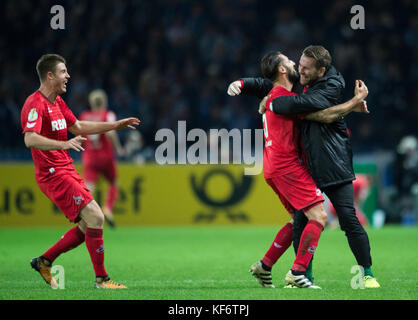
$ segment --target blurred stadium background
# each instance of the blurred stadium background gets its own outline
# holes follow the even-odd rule
[[[92,89],[103,88],[109,95],[109,106],[119,117],[136,116],[142,120],[137,135],[120,131],[120,138],[129,151],[126,157],[120,159],[120,176],[121,194],[115,211],[117,223],[124,225],[248,223],[272,224],[285,221],[287,215],[278,213],[279,201],[272,203],[273,196],[260,176],[244,178],[237,167],[197,166],[159,166],[154,163],[155,133],[160,128],[177,129],[177,121],[186,119],[188,128],[262,129],[262,124],[257,111],[258,99],[246,97],[231,98],[225,93],[230,82],[244,76],[260,76],[259,62],[263,54],[270,50],[281,50],[297,63],[303,48],[310,44],[321,44],[330,51],[335,67],[346,77],[346,98],[351,97],[355,79],[364,79],[369,89],[368,105],[371,115],[352,114],[345,118],[351,131],[356,172],[366,174],[372,179],[372,187],[363,207],[371,223],[376,212],[385,212],[385,222],[414,226],[418,220],[418,2],[413,0],[385,1],[285,1],[226,0],[202,1],[168,0],[138,1],[1,1],[0,6],[0,23],[2,34],[0,41],[0,225],[63,225],[65,221],[38,190],[34,178],[30,151],[24,146],[20,123],[20,112],[26,97],[39,87],[35,67],[38,57],[47,52],[59,53],[66,58],[71,79],[64,99],[77,116],[88,107],[88,94]],[[350,8],[356,4],[364,5],[366,22],[364,31],[350,29]],[[52,30],[50,26],[50,8],[58,3],[65,8],[65,30]],[[100,187],[96,196],[99,201],[104,193]],[[72,152],[73,158],[79,163],[80,155]]]

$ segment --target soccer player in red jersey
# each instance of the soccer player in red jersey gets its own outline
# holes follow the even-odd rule
[[[309,221],[302,234],[296,258],[291,269],[286,275],[285,280],[288,285],[304,288],[318,288],[306,277],[305,272],[319,241],[320,235],[327,221],[327,215],[323,205],[324,199],[321,192],[317,187],[309,173],[303,158],[303,154],[300,145],[299,117],[276,114],[268,109],[262,111],[265,142],[265,147],[263,159],[263,170],[266,181],[276,193],[292,218],[296,210],[303,210]],[[262,58],[261,67],[263,75],[273,81],[274,85],[267,98],[261,105],[269,106],[273,99],[280,96],[296,95],[292,91],[293,83],[298,80],[298,75],[294,67],[295,63],[279,52],[272,52]],[[274,287],[271,276],[271,268],[292,243],[292,220],[278,232],[273,243],[261,261],[251,266],[250,270],[263,287]],[[343,104],[329,108],[327,112],[334,117],[350,111],[357,107],[367,94],[367,89],[364,85],[362,95],[354,98]],[[308,119],[316,117],[312,115],[303,115]]]
[[[118,196],[117,171],[116,158],[114,148],[118,156],[123,156],[124,152],[117,135],[116,131],[110,131],[103,134],[88,135],[84,147],[84,152],[82,153],[83,175],[85,183],[91,193],[93,193],[97,182],[100,176],[103,176],[109,185],[105,204],[102,208],[106,220],[111,227],[115,226],[113,215],[113,208]],[[112,122],[116,121],[116,116],[114,112],[107,109],[107,95],[104,90],[99,89],[92,91],[89,95],[89,101],[91,110],[87,110],[81,113],[79,117],[80,121],[93,121]]]
[[[133,129],[141,122],[136,118],[128,118],[113,122],[94,122],[77,120],[60,95],[66,92],[67,83],[70,77],[67,70],[65,59],[58,54],[45,54],[38,61],[36,67],[40,82],[40,88],[27,98],[21,112],[21,123],[23,130],[25,144],[31,151],[35,167],[35,179],[42,192],[52,201],[56,204],[70,221],[79,224],[65,233],[58,242],[40,256],[32,259],[31,265],[51,287],[57,287],[57,283],[51,273],[51,265],[59,255],[73,249],[85,241],[92,263],[96,278],[95,288],[118,289],[127,287],[110,280],[104,266],[104,253],[103,230],[104,216],[101,209],[93,198],[74,166],[68,150],[83,151],[82,143],[86,140],[82,135],[98,134],[112,130]],[[67,129],[76,136],[67,141]]]

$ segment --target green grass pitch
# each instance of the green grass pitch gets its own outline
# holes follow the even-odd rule
[[[333,300],[382,300],[391,299],[414,300],[418,298],[418,227],[385,226],[381,229],[367,228],[372,249],[373,271],[381,285],[381,289],[351,289],[350,282],[355,275],[350,272],[355,262],[343,231],[326,229],[321,237],[314,261],[315,283],[321,286],[323,290],[293,289],[283,289],[283,280],[294,259],[293,248],[289,248],[273,269],[273,279],[276,289],[261,288],[248,271],[250,265],[262,257],[274,238],[278,227],[236,226],[220,227],[149,227],[105,229],[105,264],[110,277],[128,286],[128,290],[95,290],[93,270],[85,244],[60,256],[53,265],[63,265],[65,273],[65,290],[53,290],[44,283],[39,274],[32,270],[29,265],[30,258],[41,254],[60,238],[66,228],[0,229],[0,300],[40,299],[65,300],[105,300],[109,299],[144,300],[280,300],[288,299]]]

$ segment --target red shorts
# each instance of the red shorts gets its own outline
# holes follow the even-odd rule
[[[93,200],[93,197],[73,165],[61,168],[54,168],[55,172],[49,174],[49,176],[41,182],[37,181],[38,185],[43,193],[54,203],[58,206],[58,207],[72,223],[80,221],[79,214],[83,207]]]
[[[100,175],[103,175],[108,182],[112,184],[115,183],[117,175],[116,162],[115,158],[109,158],[93,159],[87,158],[89,159],[83,159],[83,174],[84,178],[87,183],[96,183],[98,180]]]
[[[266,181],[276,193],[284,206],[289,213],[292,214],[297,210],[307,211],[308,210],[317,204],[324,201],[321,191],[317,187],[311,176],[306,168],[301,166],[297,170],[281,175],[269,178],[266,178]]]

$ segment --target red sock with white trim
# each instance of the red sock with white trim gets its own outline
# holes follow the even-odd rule
[[[293,224],[289,222],[285,226],[280,229],[275,238],[272,244],[261,261],[268,267],[272,267],[277,261],[280,257],[288,248],[291,245],[293,232],[292,229]]]
[[[89,252],[95,273],[96,277],[106,277],[107,275],[106,271],[104,267],[104,249],[103,234],[103,230],[99,229],[87,228],[86,230],[85,237],[86,245]]]

